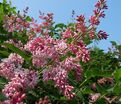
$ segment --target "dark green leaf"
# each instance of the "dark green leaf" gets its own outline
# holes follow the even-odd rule
[[[93,93],[93,92],[90,87],[85,87],[82,91],[83,94],[88,94]]]
[[[91,69],[93,70],[87,70],[85,73],[85,77],[89,78],[90,77],[97,77],[95,76],[104,77],[111,77],[112,73],[113,72],[107,71],[98,70],[94,69],[95,70]]]
[[[62,23],[58,23],[60,24],[55,25],[55,29],[58,28],[62,28],[60,29],[66,28],[66,25]]]
[[[12,44],[6,43],[4,43],[0,45],[3,45],[12,51],[18,54],[22,57],[27,61],[30,61],[31,57],[29,56],[24,52]]]
[[[114,41],[111,41],[112,45],[115,46],[118,44]]]

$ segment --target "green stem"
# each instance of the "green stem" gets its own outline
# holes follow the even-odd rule
[[[86,82],[90,79],[88,78],[86,79],[81,83],[79,87],[82,87],[85,83]]]

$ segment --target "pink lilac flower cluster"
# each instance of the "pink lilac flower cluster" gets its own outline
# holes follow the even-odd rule
[[[90,30],[92,31],[89,32],[90,34],[91,39],[92,37],[93,39],[94,35],[91,34],[96,32],[92,32],[95,30],[95,26],[98,26],[100,23],[100,18],[104,18],[105,16],[104,10],[109,8],[107,7],[106,2],[105,0],[100,0],[96,3],[95,7],[96,7],[94,11],[93,11],[94,13],[95,14],[91,16],[89,20],[90,24]],[[99,39],[107,39],[107,35],[108,37],[107,33],[101,30],[97,33],[99,34],[97,35]],[[90,33],[90,32],[91,32],[92,33]]]
[[[70,47],[66,42],[66,40],[56,40],[50,37],[38,37],[33,40],[30,40],[25,46],[25,50],[30,51],[32,54],[32,61],[34,66],[36,67],[40,67],[49,68],[47,67],[51,66],[50,69],[46,70],[43,71],[43,79],[53,80],[55,83],[55,84],[60,90],[67,98],[71,98],[75,96],[74,95],[71,91],[73,90],[73,87],[69,85],[68,86],[67,79],[67,75],[68,77],[67,71],[68,73],[71,69],[75,69],[75,74],[78,81],[80,80],[82,74],[82,70],[81,67],[78,62],[79,61],[81,56],[76,56],[78,57],[78,61],[77,62],[77,58],[68,58],[68,61],[67,59],[62,61],[60,60],[61,56],[68,53]],[[81,52],[82,57],[83,62],[84,61],[88,61],[89,59],[89,53],[85,53],[85,54],[82,52],[87,52],[85,51]],[[85,46],[82,42],[81,46],[83,50],[88,50],[85,47]],[[50,78],[46,77],[50,75]],[[77,46],[77,45],[74,46],[78,48]],[[78,49],[77,50],[76,52],[78,52]],[[49,62],[53,61],[52,62],[52,63]],[[54,67],[56,66],[57,68]],[[81,48],[80,50],[81,51]],[[88,56],[85,56],[86,55]],[[62,67],[64,68],[61,68]]]
[[[89,99],[90,97],[91,102],[96,102],[99,97],[100,97],[100,93],[96,93],[94,94],[90,94]]]
[[[48,15],[40,14],[39,18],[45,21],[42,23],[43,27],[47,27],[45,28],[49,27],[47,28],[51,27],[53,18],[53,14],[51,13],[46,14]]]
[[[75,42],[75,44],[71,43],[73,44],[69,44],[69,49],[72,53],[76,55],[76,58],[79,62],[80,58],[83,62],[85,62],[89,61],[90,58],[88,49],[87,49],[85,44],[84,44],[82,40]]]
[[[83,38],[85,34],[86,36],[87,29],[86,25],[85,22],[86,24],[84,15],[79,15],[81,16],[77,16],[77,17],[76,30],[83,35],[82,36]]]
[[[62,93],[69,99],[73,98],[75,95],[76,94],[72,93],[72,91],[74,88],[74,87],[69,85],[67,82],[67,72],[64,68],[63,70],[59,65],[58,67],[52,68],[52,70],[43,71],[43,79],[44,81],[53,80],[55,82],[55,86],[59,88]]]
[[[4,18],[4,23],[3,27],[9,31],[7,32],[12,32],[17,31],[21,32],[25,29],[29,28],[30,23],[24,20],[23,17],[18,17],[18,15],[14,15],[8,16],[6,15]]]
[[[0,76],[2,76],[6,78],[10,81],[7,85],[6,84],[4,90],[3,88],[3,92],[5,95],[9,99],[2,103],[5,104],[25,104],[21,102],[25,97],[26,93],[25,95],[25,90],[28,88],[35,88],[33,87],[37,84],[38,78],[37,72],[25,69],[23,69],[21,65],[24,61],[24,59],[22,57],[15,53],[11,53],[8,58],[4,59],[0,65]]]
[[[37,73],[35,71],[31,71],[26,69],[19,69],[19,71],[17,71],[16,70],[15,75],[7,85],[5,85],[5,89],[4,87],[3,92],[6,96],[8,98],[7,103],[5,102],[7,101],[3,102],[5,103],[3,104],[8,104],[9,101],[9,104],[14,104],[15,102],[15,104],[19,104],[23,103],[23,99],[25,99],[26,95],[25,91],[29,88],[33,88],[37,83],[38,77],[37,78]]]
[[[66,40],[62,39],[60,40],[56,40],[50,37],[38,37],[33,40],[30,40],[25,46],[25,50],[30,51],[32,54],[32,62],[35,67],[45,67],[43,68],[49,67],[50,64],[52,66],[50,67],[57,66],[59,65],[61,68],[62,66],[64,67],[63,69],[68,72],[72,69],[76,70],[75,71],[75,75],[78,81],[81,79],[82,71],[81,66],[79,64],[79,60],[82,59],[82,61],[87,62],[89,59],[89,52],[85,45],[84,46],[83,42],[77,42],[77,44],[73,45],[75,46],[71,48],[70,46],[71,45],[66,43]],[[72,58],[68,58],[68,63],[66,59],[62,61],[60,59],[63,55],[67,55],[67,54],[69,51],[73,52],[76,56],[77,57],[70,59]],[[51,72],[52,75],[54,73],[51,71],[56,70],[52,68],[50,72]],[[76,48],[76,51],[72,51],[75,50],[72,48]],[[43,73],[47,73],[46,71]],[[70,96],[72,96],[71,93]],[[66,96],[69,98],[68,96],[70,95]],[[58,77],[60,78],[59,75]],[[60,83],[55,83],[58,84]],[[59,84],[58,86],[60,86]]]
[[[90,25],[88,27],[86,23],[85,16],[83,15],[77,16],[77,17],[76,21],[77,20],[76,24],[75,28],[76,26],[76,31],[79,35],[80,33],[80,37],[83,39],[85,37],[87,37],[87,33],[89,35],[90,39],[94,39],[96,34],[95,35],[96,29],[96,25],[97,27],[100,23],[100,18],[104,18],[105,16],[104,10],[107,9],[106,1],[104,0],[100,0],[96,3],[95,7],[96,7],[94,11],[93,10],[94,14],[90,17],[89,21]],[[100,39],[106,39],[108,35],[107,36],[106,32],[103,32],[102,30],[98,32],[98,36],[96,36]]]
[[[40,18],[41,19],[41,23],[38,24],[37,21],[32,18],[32,21],[30,23],[30,27],[28,31],[27,32],[29,33],[27,33],[29,37],[30,40],[33,39],[34,36],[35,38],[36,34],[42,34],[46,36],[46,34],[47,36],[50,31],[50,29],[53,23],[53,14],[52,13],[48,13],[47,15],[40,13],[39,19]]]
[[[100,20],[98,19],[103,18],[105,17],[104,10],[107,9],[106,1],[104,0],[100,0],[96,3],[95,7],[97,8],[94,10],[94,15],[90,17],[90,20],[89,20],[92,26],[95,25],[99,25],[100,21]]]
[[[88,49],[86,48],[86,44],[84,44],[83,39],[80,34],[79,31],[76,30],[76,32],[74,32],[69,28],[68,27],[65,31],[65,32],[62,33],[62,38],[64,41],[65,42],[66,42],[65,46],[68,53],[69,51],[76,55],[75,59],[76,58],[77,60],[81,60],[80,59],[84,62],[90,61],[89,60],[90,58]],[[73,40],[70,42],[68,43],[70,44],[67,44],[69,39]],[[77,24],[78,26],[78,21]]]
[[[19,14],[7,16],[7,14],[4,18],[4,23],[3,27],[9,32],[11,33],[12,32],[20,32],[18,33],[22,35],[24,31],[24,33],[26,32],[23,30],[27,30],[26,33],[28,35],[29,39],[31,39],[37,35],[35,34],[40,34],[38,33],[46,35],[47,34],[50,32],[50,27],[52,26],[53,22],[52,23],[53,18],[53,14],[51,13],[46,14],[48,15],[40,14],[39,18],[43,21],[39,24],[38,25],[37,21],[32,18],[31,17],[29,21],[27,21],[25,17],[27,16],[22,16]]]
[[[35,65],[37,67],[43,67],[47,65],[49,60],[49,59],[56,60],[54,61],[58,60],[58,53],[57,53],[55,48],[54,45],[56,41],[50,37],[48,38],[40,37],[35,38],[34,40],[30,40],[25,46],[25,50],[30,51],[32,54],[32,61],[33,65]]]
[[[14,39],[10,39],[4,42],[6,43],[13,44],[15,46],[22,50],[23,50],[23,46],[24,46],[22,42],[20,40]]]
[[[63,62],[62,60],[61,65],[64,69],[65,67],[65,69],[68,73],[69,71],[74,70],[75,72],[75,77],[77,81],[80,81],[82,76],[83,70],[81,67],[81,66],[76,59],[77,58],[70,57],[66,58]]]
[[[8,79],[10,79],[14,77],[14,71],[16,68],[14,64],[10,64],[6,62],[2,62],[4,63],[0,63],[0,76],[2,76]]]
[[[45,95],[44,99],[40,98],[38,102],[35,103],[37,104],[52,104],[47,95],[46,97]]]
[[[2,63],[0,63],[0,76],[2,76],[8,79],[10,79],[14,77],[15,73],[14,74],[15,71],[15,69],[16,71],[18,67],[21,67],[21,65],[24,61],[24,59],[22,57],[15,53],[11,53],[8,58],[4,59]]]

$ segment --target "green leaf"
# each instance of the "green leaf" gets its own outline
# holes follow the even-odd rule
[[[85,77],[90,78],[88,77],[92,78],[90,77],[97,77],[95,76],[102,77],[111,77],[112,76],[112,72],[108,71],[104,71],[95,69],[93,70],[87,70],[85,73]]]
[[[93,104],[108,104],[108,102],[103,98],[98,100]]]
[[[6,4],[7,2],[7,0],[3,0],[3,4]]]
[[[68,99],[64,96],[63,96],[59,99],[63,101],[64,101]]]
[[[55,28],[62,28],[60,29],[66,28],[66,25],[62,23],[58,23],[60,24],[55,25]]]
[[[75,23],[69,23],[68,26],[70,27],[74,27],[75,25]]]
[[[4,85],[8,83],[8,82],[5,78],[1,77],[0,78],[0,90],[4,88]]]
[[[2,101],[6,100],[5,94],[4,96],[1,92],[0,94],[0,101]],[[2,103],[1,102],[1,104],[2,104]]]
[[[9,56],[9,53],[6,51],[4,51],[0,50],[0,54],[4,55],[5,56]]]
[[[118,82],[121,78],[121,69],[117,69],[114,73],[115,78]]]
[[[7,83],[9,81],[4,78],[5,77],[0,77],[0,82],[3,83]]]
[[[3,21],[4,12],[3,11],[3,6],[4,5],[0,4],[0,22]]]
[[[120,94],[121,94],[121,84],[117,84],[113,89],[113,93]]]
[[[114,41],[110,41],[114,47],[115,46],[118,44]]]
[[[27,61],[30,61],[31,57],[21,50],[12,44],[7,43],[3,43],[0,45],[3,45],[12,51],[18,54],[22,57]]]
[[[26,18],[26,21],[31,21],[32,20],[28,15]]]
[[[106,94],[107,92],[107,90],[105,89],[106,88],[98,84],[96,84],[97,91],[101,93],[102,94]]]
[[[78,90],[76,94],[77,98],[78,96],[79,98],[84,100],[82,92]]]
[[[0,34],[0,43],[6,40],[7,40],[7,36],[6,35],[2,35]],[[2,32],[0,27],[0,33]]]
[[[85,87],[82,91],[83,94],[88,94],[93,93],[93,92],[90,87]]]

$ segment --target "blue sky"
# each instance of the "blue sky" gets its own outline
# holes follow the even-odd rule
[[[54,13],[54,18],[55,22],[61,23],[60,22],[66,23],[71,21],[71,16],[72,10],[75,10],[76,15],[83,14],[88,18],[89,18],[91,14],[92,16],[92,12],[94,8],[94,3],[99,0],[10,0],[12,1],[12,5],[17,7],[17,9],[22,11],[24,9],[28,6],[29,8],[29,15],[37,19],[39,15],[39,10],[45,13],[51,12]],[[107,0],[107,4],[109,9],[106,11],[106,15],[105,19],[102,19],[99,28],[100,29],[104,30],[110,35],[108,39],[100,42],[99,45],[102,48],[106,50],[108,49],[106,48],[110,46],[110,42],[108,42],[112,40],[116,41],[121,44],[121,0]],[[0,0],[1,1],[3,0]]]

